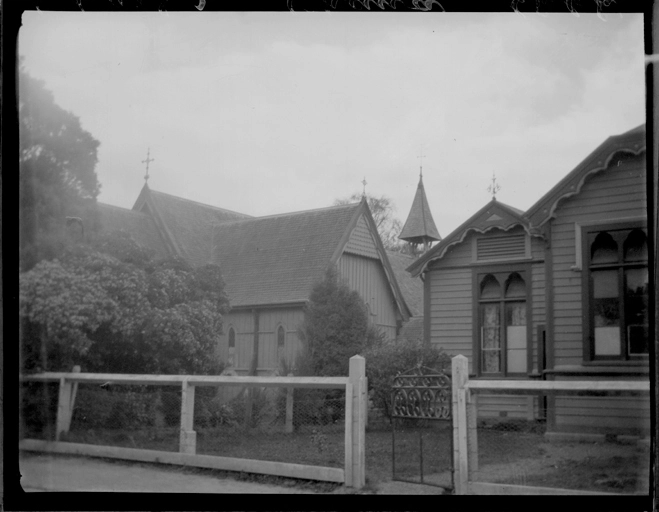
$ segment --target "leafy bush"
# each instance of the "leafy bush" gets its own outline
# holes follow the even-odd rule
[[[152,261],[149,254],[124,233],[115,231],[96,239],[92,245],[81,243],[64,248],[61,259],[41,262],[19,276],[19,312],[24,322],[23,352],[25,369],[40,366],[42,370],[69,371],[74,364],[80,364],[85,371],[115,373],[220,373],[223,369],[216,356],[215,350],[222,327],[222,316],[229,308],[219,267],[215,265],[192,268],[183,260]]]
[[[394,377],[418,366],[425,366],[439,371],[450,372],[451,364],[451,357],[442,350],[425,344],[419,340],[410,342],[389,341],[370,347],[363,355],[366,360],[366,372],[370,392],[375,406],[380,408],[386,416],[390,418],[391,392]]]

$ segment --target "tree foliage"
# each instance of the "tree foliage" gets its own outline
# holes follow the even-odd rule
[[[388,250],[401,250],[404,245],[398,238],[403,226],[400,220],[395,216],[396,210],[393,200],[386,196],[377,197],[366,194],[366,199],[384,247]],[[356,193],[345,199],[338,199],[333,203],[337,205],[349,204],[362,200],[362,194]]]
[[[80,217],[90,231],[95,224],[94,206],[100,187],[95,170],[99,142],[89,133],[82,128],[78,117],[57,105],[51,92],[46,89],[44,82],[31,77],[21,65],[18,76],[19,154],[19,234],[22,269],[28,269],[42,259],[52,259],[62,249],[59,241],[63,236],[66,217]]]
[[[420,340],[408,341],[395,340],[373,345],[363,354],[366,360],[366,372],[369,388],[374,404],[382,410],[386,416],[390,417],[392,383],[395,376],[419,366],[423,366],[445,372],[450,371],[451,359],[445,352]]]
[[[32,338],[27,344],[43,344],[45,354],[41,353],[40,365],[46,364],[49,370],[69,370],[73,364],[79,364],[87,371],[134,373],[207,373],[218,370],[215,350],[222,327],[222,316],[228,309],[228,301],[223,291],[224,283],[218,267],[212,264],[194,269],[182,260],[155,261],[124,232],[115,232],[99,238],[92,245],[78,244],[67,246],[59,259],[41,261],[19,277],[19,313],[32,324]]]
[[[298,368],[317,376],[344,376],[348,373],[350,357],[361,353],[368,347],[378,342],[382,337],[376,328],[369,325],[368,312],[365,304],[357,292],[351,289],[341,280],[335,267],[330,267],[322,280],[317,283],[312,290],[305,311],[305,318],[300,331],[304,347]]]

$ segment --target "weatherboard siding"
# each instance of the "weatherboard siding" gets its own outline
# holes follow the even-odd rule
[[[287,366],[293,365],[301,347],[301,342],[298,336],[298,330],[303,320],[303,313],[301,308],[271,308],[259,310],[259,350],[257,366],[258,373],[278,371],[283,369],[281,361],[285,361]],[[233,369],[240,373],[248,372],[251,368],[253,355],[254,339],[254,321],[253,310],[233,310],[224,317],[224,331],[220,338],[218,356],[222,361],[227,361],[229,356],[228,343],[228,333],[230,326],[236,330],[236,343]],[[284,350],[279,349],[277,343],[277,330],[281,324],[286,332]]]
[[[465,356],[469,359],[470,371],[473,371],[472,359],[473,355],[472,344],[473,335],[472,324],[473,309],[472,302],[472,278],[470,269],[443,269],[428,272],[425,278],[430,280],[430,342],[437,347],[442,349],[452,356],[460,354]]]
[[[370,311],[370,321],[374,324],[390,339],[396,339],[397,313],[394,297],[390,289],[382,263],[379,259],[370,258],[344,252],[338,263],[338,269],[341,276],[346,282],[350,288],[358,292],[361,297],[368,306]]]
[[[582,331],[582,318],[583,312],[582,301],[581,272],[573,269],[576,262],[576,251],[581,250],[575,247],[575,224],[590,222],[611,222],[627,217],[644,216],[646,206],[644,159],[640,157],[590,177],[584,184],[580,193],[559,203],[552,226],[553,285],[554,289],[554,365],[581,364],[583,357],[583,342],[585,335]]]

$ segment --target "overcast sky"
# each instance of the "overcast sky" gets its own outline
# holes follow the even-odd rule
[[[131,208],[144,182],[146,150],[151,150],[150,187],[159,191],[256,216],[324,207],[361,190],[364,176],[369,194],[393,198],[401,222],[407,218],[418,182],[420,158],[429,204],[441,236],[446,236],[491,199],[487,189],[494,171],[501,189],[496,199],[525,211],[610,135],[622,133],[645,122],[642,15],[395,13],[78,13],[30,12],[24,15],[18,46],[29,74],[45,81],[60,106],[78,115],[84,128],[100,141],[97,170],[102,187],[98,201]]]

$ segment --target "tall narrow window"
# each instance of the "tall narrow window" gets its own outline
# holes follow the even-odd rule
[[[527,374],[528,337],[527,314],[527,293],[526,282],[522,276],[524,272],[495,272],[478,275],[479,291],[479,320],[480,324],[479,357],[481,374],[518,375]]]
[[[604,227],[589,229],[586,241],[586,253],[589,257],[587,271],[584,277],[588,317],[586,354],[593,360],[631,360],[648,355],[648,288],[649,284],[647,262],[648,255],[647,237],[642,227],[633,228],[617,226]]]
[[[277,330],[277,358],[280,362],[285,356],[285,331],[284,327],[280,325]]]

